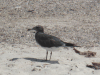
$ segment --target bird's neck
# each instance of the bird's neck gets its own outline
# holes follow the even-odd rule
[[[40,33],[45,33],[43,32],[36,32],[35,36],[36,36]]]
[[[39,38],[36,37],[40,36],[38,35],[45,32],[36,32],[35,37],[35,38],[37,42]]]

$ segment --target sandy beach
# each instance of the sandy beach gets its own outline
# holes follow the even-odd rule
[[[96,66],[93,68],[87,67],[87,65],[92,65],[93,62],[100,63],[100,1],[98,0],[47,0],[10,0],[4,1],[6,0],[1,0],[0,3],[0,75],[100,75],[100,70],[100,66]],[[44,32],[51,35],[58,37],[63,41],[73,43],[78,45],[82,47],[75,47],[78,51],[83,52],[91,51],[96,53],[96,55],[91,57],[87,57],[86,55],[82,55],[74,51],[73,48],[62,48],[58,51],[54,51],[51,60],[49,60],[49,58],[50,54],[49,53],[48,60],[49,61],[45,61],[46,54],[46,50],[41,47],[36,43],[35,39],[35,35],[34,31],[32,31],[28,32],[27,29],[36,26],[36,25],[40,25],[44,27]],[[99,69],[95,69],[95,68],[99,68]]]
[[[21,74],[28,75],[34,75],[32,74],[39,75],[48,75],[46,74],[51,75],[51,74],[56,75],[75,75],[73,74],[81,75],[79,74],[84,75],[98,75],[100,74],[100,70],[96,70],[91,68],[86,67],[86,65],[91,65],[92,63],[90,62],[100,62],[99,57],[100,59],[100,52],[99,47],[95,47],[87,49],[88,48],[76,48],[79,49],[81,51],[85,51],[90,50],[88,51],[93,51],[97,52],[96,56],[94,57],[88,58],[84,56],[77,54],[73,51],[74,50],[70,48],[68,49],[63,49],[59,51],[54,51],[52,57],[51,61],[50,59],[49,61],[49,55],[48,57],[48,61],[45,61],[45,58],[46,52],[43,48],[39,47],[31,47],[24,45],[10,45],[3,43],[1,43],[0,46],[0,67],[1,65],[0,70],[1,71],[0,74],[3,75],[23,75]]]

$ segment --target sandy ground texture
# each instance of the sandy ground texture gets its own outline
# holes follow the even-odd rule
[[[0,75],[34,75],[41,75],[39,74],[46,75],[48,74],[53,75],[100,75],[100,70],[96,70],[86,67],[87,64],[91,65],[93,61],[94,62],[100,62],[99,57],[100,59],[100,1],[98,0],[0,0]],[[91,57],[89,58],[82,55],[77,54],[72,48],[67,49],[63,48],[59,51],[57,51],[53,52],[52,60],[50,61],[44,61],[45,59],[46,51],[42,48],[35,42],[34,31],[32,31],[28,32],[27,29],[35,26],[37,25],[41,25],[45,28],[44,32],[48,34],[50,34],[60,38],[62,41],[73,43],[78,45],[82,47],[78,48],[75,48],[82,52],[85,51],[92,51],[97,53],[95,57]]]
[[[95,51],[97,53],[95,57],[88,58],[84,56],[78,54],[74,52],[75,51],[71,48],[68,49],[64,48],[63,50],[63,48],[59,51],[54,51],[52,57],[52,58],[50,61],[49,58],[50,54],[48,57],[48,61],[45,61],[46,53],[46,52],[43,48],[39,47],[28,47],[30,46],[15,44],[17,45],[10,45],[3,43],[1,43],[0,46],[0,75],[23,75],[21,74],[26,75],[100,75],[100,70],[96,70],[91,68],[86,67],[86,65],[91,65],[93,61],[94,62],[100,62],[100,52],[99,47],[87,48],[75,48],[81,51],[87,51],[87,50],[91,51]]]

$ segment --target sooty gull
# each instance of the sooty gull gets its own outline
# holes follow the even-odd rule
[[[41,46],[45,48],[47,50],[46,55],[46,59],[47,61],[48,51],[51,51],[50,56],[50,60],[51,58],[52,52],[55,48],[62,47],[80,47],[75,45],[75,44],[65,42],[54,36],[50,35],[44,33],[44,28],[41,26],[39,25],[32,28],[33,29],[28,29],[28,31],[32,30],[36,30],[35,38],[37,43]]]

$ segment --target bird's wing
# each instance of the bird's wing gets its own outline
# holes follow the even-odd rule
[[[41,46],[48,47],[56,47],[64,45],[64,42],[60,40],[60,39],[54,36],[42,33],[38,33],[36,36],[36,40]]]

